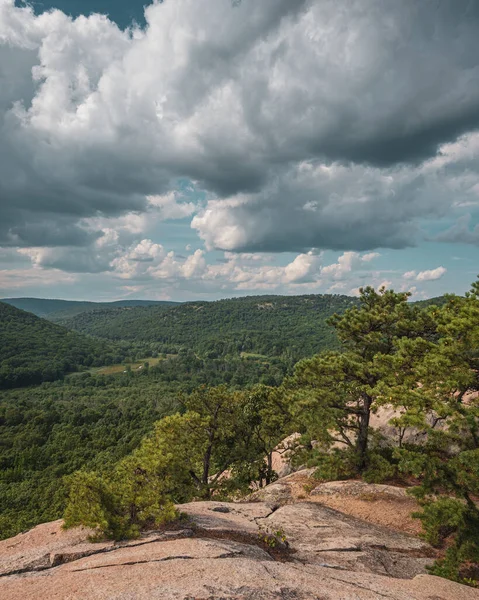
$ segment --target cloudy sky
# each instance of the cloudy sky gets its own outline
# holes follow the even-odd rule
[[[30,296],[101,300],[124,298],[211,299],[251,294],[353,293],[367,283],[412,291],[415,298],[465,292],[479,271],[479,2],[473,0],[165,0],[142,7],[147,0],[48,0],[30,3],[0,0],[0,296]]]

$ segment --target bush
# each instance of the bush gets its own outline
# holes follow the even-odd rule
[[[396,466],[390,462],[383,456],[377,452],[373,452],[368,455],[367,467],[362,476],[367,483],[381,483],[390,479],[396,474]]]
[[[355,463],[355,455],[349,450],[342,450],[335,448],[330,453],[322,452],[316,454],[314,462],[317,467],[314,478],[325,481],[331,481],[348,479],[353,477],[357,474]]]
[[[125,529],[126,524],[115,511],[116,500],[108,485],[97,473],[80,471],[68,478],[69,486],[69,500],[64,515],[64,529],[81,525],[93,529],[96,533],[89,538],[95,542],[105,538],[114,539],[119,539],[128,535]]]
[[[434,546],[439,547],[449,546],[443,559],[439,560],[429,569],[432,574],[470,585],[477,586],[479,578],[479,514],[476,508],[456,498],[442,497],[436,500],[424,502],[422,513],[414,513],[414,516],[422,521],[425,539]]]
[[[148,478],[146,470],[134,465],[134,455],[121,461],[110,479],[103,478],[96,473],[80,471],[69,477],[69,499],[64,515],[64,527],[69,528],[81,525],[92,529],[96,532],[89,538],[93,541],[98,541],[106,538],[115,540],[137,538],[143,529],[156,527],[176,519],[178,515],[173,502],[158,489],[161,482]]]

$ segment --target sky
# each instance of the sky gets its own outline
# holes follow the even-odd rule
[[[356,293],[363,285],[410,291],[414,299],[467,291],[479,272],[479,3],[475,0],[229,0],[128,0],[58,0],[28,3],[0,0],[0,297],[32,296],[105,301],[123,298],[194,300],[265,294]]]

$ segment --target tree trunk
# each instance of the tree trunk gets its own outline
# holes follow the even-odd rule
[[[272,465],[272,452],[269,452],[267,456],[267,464],[266,481],[266,485],[270,484],[272,480],[272,470],[273,472]]]
[[[203,463],[203,468],[202,483],[204,487],[204,495],[206,499],[210,499],[209,475],[211,458],[212,450],[212,444],[210,444],[207,449],[204,456]]]
[[[369,431],[370,412],[372,400],[369,396],[364,401],[363,409],[359,417],[359,429],[356,444],[356,452],[358,467],[359,471],[363,471],[366,466],[366,455],[368,447],[368,435]]]

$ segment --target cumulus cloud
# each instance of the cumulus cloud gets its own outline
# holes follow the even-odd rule
[[[303,289],[306,284],[340,292],[350,288],[354,274],[370,268],[378,249],[412,247],[425,237],[424,226],[442,219],[455,223],[437,236],[438,241],[478,244],[478,231],[461,211],[473,211],[479,202],[479,66],[479,5],[467,0],[404,0],[386,6],[378,0],[241,0],[165,0],[146,7],[144,29],[122,30],[105,16],[71,18],[57,10],[36,16],[31,8],[16,6],[14,0],[0,0],[0,246],[15,248],[32,263],[32,272],[102,273],[129,282],[132,290],[142,281],[185,281],[236,289]],[[203,240],[206,251],[184,241],[186,258],[160,245],[155,227],[166,221],[191,219],[192,230]],[[444,275],[444,267],[403,276],[414,281],[431,281]],[[336,264],[324,265],[321,249],[343,251]],[[289,264],[280,265],[264,253],[294,252]],[[222,262],[208,264],[209,250],[225,251]]]
[[[156,195],[147,197],[150,206],[159,210],[159,217],[161,220],[180,219],[191,216],[195,212],[196,206],[194,202],[180,201],[183,200],[180,193],[175,190],[163,195]]]
[[[146,7],[146,30],[121,31],[114,23],[99,15],[73,20],[57,10],[36,17],[31,9],[15,7],[13,0],[0,0],[0,67],[9,84],[0,91],[2,139],[1,158],[2,243],[14,245],[38,245],[43,234],[45,245],[64,245],[65,239],[48,231],[51,223],[68,222],[77,245],[88,244],[77,220],[101,214],[115,216],[130,211],[145,211],[151,198],[168,198],[174,178],[186,175],[221,197],[270,188],[262,197],[267,204],[278,166],[312,161],[370,164],[380,167],[418,162],[436,155],[439,145],[479,126],[479,92],[476,85],[478,41],[477,26],[479,11],[474,3],[458,0],[441,2],[405,0],[387,8],[375,0],[335,1],[246,0],[234,4],[221,0],[169,0]],[[393,235],[392,244],[404,244],[411,234],[405,222]],[[315,190],[307,190],[303,205],[317,202]],[[241,234],[229,223],[229,232],[241,247]],[[375,244],[374,234],[361,245]],[[324,181],[318,181],[320,204]],[[347,246],[343,236],[337,247]],[[35,222],[41,230],[31,231]]]
[[[447,269],[441,266],[435,269],[419,272],[416,278],[417,281],[431,281],[439,279],[447,272]]]
[[[370,262],[381,255],[378,253],[369,253],[361,256],[358,252],[346,252],[339,257],[337,263],[325,266],[321,269],[321,275],[337,280],[344,279],[354,268],[358,268]]]
[[[459,198],[466,200],[477,197],[479,182],[479,133],[463,136],[457,143],[441,146],[441,154],[415,167],[405,166],[383,169],[361,165],[333,163],[328,165],[311,161],[303,162],[291,167],[269,182],[261,191],[249,194],[243,193],[227,198],[213,198],[193,219],[192,225],[204,240],[207,246],[230,250],[299,251],[312,247],[327,249],[362,251],[377,247],[400,248],[415,245],[422,237],[419,221],[435,220],[448,215]]]
[[[225,252],[222,259],[210,264],[206,261],[206,253],[199,249],[184,257],[149,240],[145,239],[129,248],[111,262],[111,276],[130,281],[132,286],[136,282],[152,285],[154,282],[174,284],[183,282],[189,289],[250,291],[259,290],[267,290],[271,291],[287,289],[296,293],[304,293],[314,289],[318,291],[332,291],[339,278],[344,287],[354,279],[364,266],[374,259],[369,255],[360,255],[356,253],[348,253],[339,257],[338,262],[331,265],[323,265],[323,255],[313,251],[296,255],[287,263],[282,265],[274,264],[274,257],[263,254]]]
[[[417,272],[415,271],[409,271],[403,274],[403,278],[407,280],[423,281],[432,281],[437,280],[441,278],[446,274],[447,270],[445,267],[441,266],[434,269]],[[414,287],[414,292],[416,289]]]

